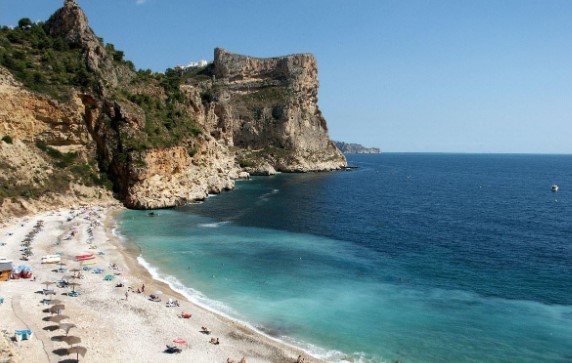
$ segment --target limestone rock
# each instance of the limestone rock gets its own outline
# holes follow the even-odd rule
[[[8,135],[16,140],[13,145],[0,145],[0,163],[12,169],[23,169],[22,162],[32,164],[38,175],[10,174],[10,182],[21,176],[24,181],[40,185],[54,177],[56,163],[40,153],[33,145],[40,141],[62,152],[80,152],[86,160],[97,161],[96,172],[103,171],[113,180],[115,196],[130,208],[159,208],[176,206],[233,188],[235,179],[247,179],[251,175],[271,175],[281,171],[296,172],[335,170],[346,166],[345,157],[329,139],[326,123],[317,104],[318,84],[316,60],[310,53],[263,59],[234,54],[217,47],[210,73],[200,81],[183,83],[176,92],[176,101],[168,100],[168,88],[160,77],[150,76],[146,81],[130,82],[135,76],[134,71],[123,62],[111,46],[105,46],[89,26],[87,17],[74,0],[65,0],[64,6],[55,12],[44,25],[44,30],[51,36],[63,39],[73,48],[80,49],[87,69],[95,75],[99,85],[82,92],[72,90],[72,100],[64,104],[26,90],[4,68],[0,69],[0,135]],[[55,201],[67,198],[85,199],[110,196],[101,189],[84,187],[71,180],[68,188],[59,195],[49,195]],[[153,139],[156,130],[170,130],[175,119],[189,131],[180,138]],[[23,204],[16,201],[8,205],[34,209],[34,203]],[[4,160],[17,154],[25,155],[18,163]],[[173,114],[184,115],[174,119]]]
[[[217,91],[210,109],[214,115],[207,116],[216,119],[217,130],[222,131],[222,135],[216,134],[212,136],[227,140],[228,144],[246,150],[242,154],[244,158],[262,157],[278,171],[311,171],[339,169],[347,165],[343,155],[329,139],[326,123],[317,104],[318,82],[316,60],[311,54],[300,54],[271,58],[255,58],[231,53],[221,48],[215,49],[214,72]],[[252,151],[267,150],[282,151],[273,155],[265,155],[258,151],[254,157]],[[266,165],[260,172],[265,174],[267,169]]]

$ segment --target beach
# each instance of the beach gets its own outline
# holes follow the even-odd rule
[[[300,350],[259,333],[242,324],[194,304],[162,282],[153,279],[147,270],[137,262],[138,253],[115,237],[112,230],[115,226],[113,215],[123,208],[117,204],[94,204],[49,211],[11,220],[0,227],[0,256],[12,260],[14,267],[25,265],[32,271],[32,278],[12,279],[0,282],[0,296],[4,301],[0,306],[0,327],[7,346],[2,348],[2,361],[10,361],[8,356],[13,354],[13,361],[58,362],[68,359],[76,359],[76,352],[68,355],[70,346],[86,347],[86,355],[78,358],[83,362],[151,362],[168,360],[174,362],[239,362],[243,357],[245,362],[295,362],[300,354],[313,363],[319,361]],[[71,323],[76,325],[68,330],[67,335],[79,337],[82,341],[71,345],[66,342],[66,332],[59,327],[59,323]],[[63,318],[60,322],[52,321],[50,317],[59,315],[48,310],[55,305],[48,300],[60,300]],[[61,263],[41,264],[41,257],[48,255],[59,255]],[[32,254],[27,261],[22,260],[22,242],[27,240]],[[16,330],[29,330],[32,334],[24,340],[16,339]],[[182,349],[180,353],[169,354],[165,352],[167,345]],[[65,279],[68,286],[59,287],[56,282]],[[76,261],[76,256],[86,255],[84,263]],[[150,295],[158,296],[160,302],[150,301]],[[52,290],[54,294],[44,294],[44,289]],[[201,332],[202,327],[206,327],[210,333]],[[170,299],[175,306],[166,306]],[[190,314],[190,318],[182,318],[183,314]],[[211,343],[211,339],[218,340],[218,344]],[[80,294],[74,297],[73,290]]]

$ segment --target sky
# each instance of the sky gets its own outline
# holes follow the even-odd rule
[[[139,68],[157,71],[202,59],[212,60],[214,47],[222,47],[232,52],[258,57],[267,57],[298,53],[313,53],[317,59],[320,84],[318,105],[326,118],[331,139],[377,147],[389,152],[551,153],[572,154],[572,0],[290,0],[286,1],[272,0],[76,0],[86,13],[96,34],[119,49]],[[19,18],[28,17],[34,21],[44,21],[63,4],[63,0],[0,0],[0,25],[16,25]]]

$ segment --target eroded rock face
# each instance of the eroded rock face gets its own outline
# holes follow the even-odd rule
[[[180,88],[183,96],[176,105],[177,111],[183,111],[190,121],[198,123],[201,129],[198,134],[169,145],[137,147],[137,141],[150,135],[146,127],[153,119],[137,104],[117,95],[124,91],[130,94],[152,94],[164,108],[167,96],[159,84],[131,83],[134,73],[122,62],[113,59],[114,49],[108,51],[90,27],[86,16],[74,0],[66,0],[64,5],[45,24],[45,31],[52,36],[62,38],[71,46],[81,49],[88,69],[96,75],[100,86],[85,92],[74,91],[71,102],[63,104],[27,91],[0,67],[0,129],[0,135],[8,135],[31,142],[42,141],[65,152],[74,151],[89,153],[92,161],[96,152],[100,170],[104,170],[113,182],[116,195],[126,206],[140,209],[170,207],[205,198],[210,194],[233,188],[235,179],[248,177],[249,173],[267,175],[280,171],[297,172],[332,170],[346,166],[345,158],[329,139],[326,123],[317,105],[318,86],[316,61],[310,53],[263,59],[234,54],[219,48],[215,52],[213,79],[199,84],[185,84]],[[25,144],[5,147],[5,155],[17,153]],[[37,168],[48,170],[46,180],[53,169],[39,158]]]
[[[4,190],[24,190],[35,198],[3,198],[0,193],[0,222],[11,216],[40,210],[45,207],[57,207],[96,200],[111,201],[111,193],[99,187],[89,187],[78,184],[72,180],[64,181],[64,176],[47,155],[35,145],[39,142],[63,153],[75,153],[83,163],[94,157],[96,145],[83,120],[84,106],[77,94],[73,94],[71,102],[64,104],[27,90],[5,69],[0,66],[0,137],[10,136],[11,142],[0,141],[0,187]],[[55,180],[61,182],[61,193],[42,193],[44,186],[51,184]]]
[[[40,140],[63,151],[77,151],[84,149],[86,145],[93,147],[93,141],[83,121],[83,105],[77,94],[73,94],[71,103],[66,104],[58,102],[38,94],[27,91],[19,82],[15,81],[12,75],[4,68],[0,66],[0,118],[0,135],[6,135],[26,141],[36,141]]]
[[[215,89],[214,101],[210,106],[212,114],[206,118],[216,121],[211,122],[217,131],[217,135],[229,144],[246,150],[244,155],[263,170],[268,170],[270,166],[280,171],[309,171],[338,169],[346,165],[345,157],[329,139],[326,122],[317,105],[318,84],[316,59],[310,54],[299,54],[273,58],[256,58],[230,53],[220,48],[216,48],[214,61]],[[268,157],[250,152],[265,149]],[[251,166],[251,171],[256,172],[257,166]]]

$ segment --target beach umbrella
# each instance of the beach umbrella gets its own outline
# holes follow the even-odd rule
[[[53,315],[55,316],[51,316],[47,319],[50,321],[52,321],[60,323],[62,320],[69,319],[69,316],[65,315]]]
[[[72,287],[72,292],[75,292],[75,288],[76,286],[80,286],[81,285],[80,283],[72,282],[67,285]]]
[[[59,356],[69,355],[70,354],[68,350],[69,349],[63,348],[59,348],[52,351],[53,353]]]
[[[65,310],[65,305],[61,304],[56,304],[49,308],[49,312],[53,314],[58,314],[62,311]]]
[[[87,351],[87,348],[80,346],[75,346],[68,349],[68,353],[71,354],[76,353],[76,359],[79,363],[79,355],[81,354],[84,358]]]
[[[76,336],[67,336],[63,338],[62,341],[64,341],[69,344],[67,345],[71,345],[73,346],[75,344],[81,343],[81,338]]]
[[[58,325],[59,329],[64,330],[67,336],[69,334],[69,330],[76,327],[76,325],[72,323],[62,323]]]
[[[49,285],[51,285],[55,283],[51,281],[45,281],[40,284],[42,284],[46,285],[46,290],[48,289]]]
[[[62,303],[62,301],[58,299],[52,299],[54,300],[49,300],[47,303],[50,305],[57,305]]]

